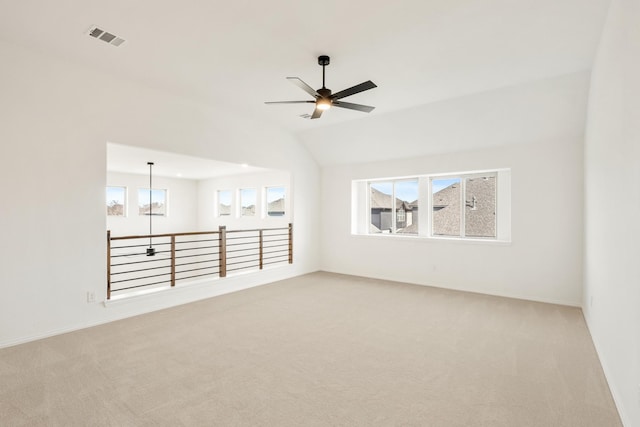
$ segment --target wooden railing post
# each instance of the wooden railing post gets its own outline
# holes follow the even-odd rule
[[[175,283],[176,279],[175,277],[176,271],[176,236],[172,234],[171,239],[171,287],[175,287]]]
[[[293,227],[292,223],[289,223],[288,228],[289,247],[288,250],[288,260],[289,264],[293,264],[293,231],[292,227]]]
[[[259,269],[262,270],[263,268],[263,231],[261,228],[259,231]]]
[[[107,230],[107,300],[109,300],[111,295],[111,235],[110,230]]]
[[[219,273],[220,277],[226,277],[226,226],[219,226]]]

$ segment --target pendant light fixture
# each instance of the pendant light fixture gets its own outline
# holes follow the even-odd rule
[[[149,225],[149,246],[146,251],[146,256],[154,256],[156,252],[152,245],[152,219],[153,215],[152,208],[153,210],[152,191],[152,168],[154,164],[153,162],[146,162],[149,166]]]

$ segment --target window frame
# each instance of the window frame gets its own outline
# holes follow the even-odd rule
[[[105,200],[107,204],[106,203],[107,213],[107,217],[112,218],[126,218],[128,215],[128,190],[127,186],[107,185],[105,189],[105,197],[110,188],[114,188],[123,189],[124,194],[123,195],[123,215],[112,215],[108,213],[108,201]]]
[[[417,191],[418,201],[418,206],[420,206],[420,182],[419,177],[409,177],[386,179],[367,180],[367,222],[367,230],[372,223],[371,212],[371,185],[378,183],[387,183],[391,184],[391,229],[389,233],[382,232],[376,233],[367,232],[367,234],[376,235],[399,235],[411,237],[412,236],[416,236],[420,233],[398,233],[397,224],[399,222],[397,206],[395,202],[396,198],[396,184],[406,182],[411,182],[415,181],[418,187]],[[406,220],[406,212],[404,209],[404,220]]]
[[[216,190],[215,197],[215,203],[214,207],[215,207],[214,215],[216,218],[229,217],[233,216],[233,190]],[[220,209],[221,205],[221,201],[220,194],[223,193],[229,193],[229,214],[222,214]]]
[[[286,216],[287,210],[286,202],[287,198],[287,190],[286,186],[282,185],[275,185],[271,186],[264,186],[264,197],[263,218],[273,219],[282,218]],[[269,189],[282,189],[283,210],[281,215],[271,215],[269,211]]]
[[[428,177],[429,216],[428,231],[429,237],[434,238],[472,239],[487,240],[497,240],[499,235],[498,228],[498,170],[486,172],[475,172],[440,175],[433,175]],[[466,236],[466,193],[467,179],[478,178],[484,178],[486,177],[492,177],[496,180],[495,197],[495,207],[494,224],[495,236]],[[444,235],[434,234],[433,225],[433,180],[445,180],[447,179],[459,179],[460,191],[459,201],[460,205],[460,236],[450,235]]]
[[[237,204],[239,208],[237,216],[239,218],[243,218],[245,217],[250,218],[258,216],[258,191],[256,187],[246,187],[238,189],[238,199]],[[252,215],[245,214],[243,207],[243,200],[242,193],[246,190],[252,190],[254,194],[254,210]]]
[[[160,191],[164,192],[164,214],[156,214],[150,215],[156,217],[167,217],[169,214],[169,193],[168,189],[164,188],[152,188],[151,191]],[[150,189],[147,187],[138,187],[137,198],[138,198],[137,203],[138,212],[138,216],[151,216],[148,214],[140,214],[140,191],[144,191],[148,194]]]
[[[435,241],[440,240],[482,243],[511,243],[511,168],[497,168],[493,169],[447,173],[425,174],[397,177],[386,177],[352,180],[351,197],[351,235],[371,237],[382,236],[393,238],[404,238],[413,239],[418,238],[425,241]],[[406,181],[418,179],[418,234],[388,233],[371,233],[369,227],[371,223],[370,188],[370,183]],[[465,224],[466,206],[465,200],[467,180],[469,178],[495,176],[495,237],[471,236],[466,236]],[[459,178],[461,187],[460,195],[461,211],[461,236],[433,235],[433,180]],[[394,205],[394,219],[396,214],[396,210]]]

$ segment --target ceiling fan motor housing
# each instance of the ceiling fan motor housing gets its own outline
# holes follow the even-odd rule
[[[332,92],[330,89],[324,88],[320,88],[322,89],[318,89],[317,92],[320,96],[322,98],[328,98],[331,96]]]

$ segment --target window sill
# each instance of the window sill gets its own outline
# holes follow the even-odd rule
[[[403,241],[434,242],[448,242],[456,244],[488,245],[509,246],[513,243],[509,240],[488,239],[476,238],[467,238],[447,237],[441,236],[435,237],[415,235],[410,235],[388,234],[384,233],[376,234],[363,234],[351,233],[352,237],[368,239],[390,239]]]

